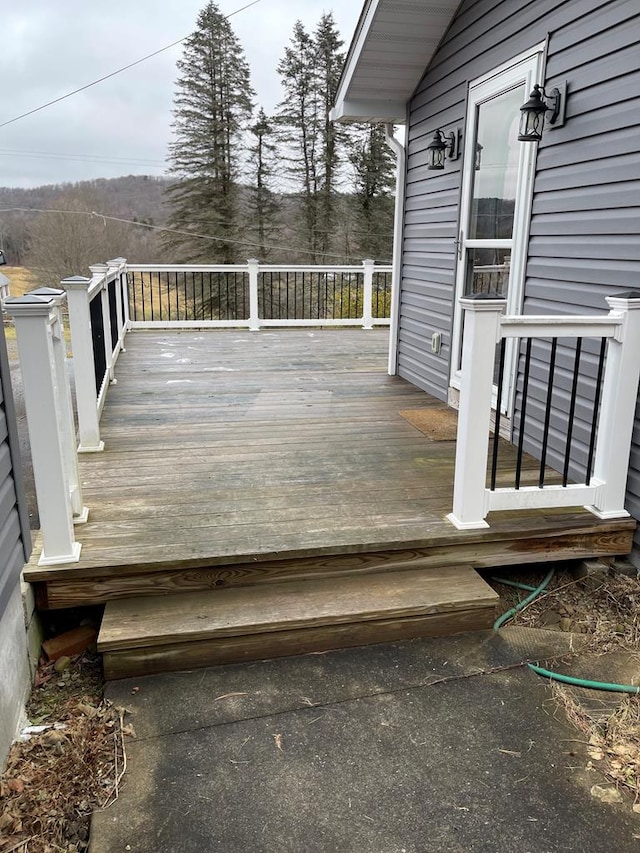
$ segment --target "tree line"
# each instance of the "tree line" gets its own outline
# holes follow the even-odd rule
[[[342,40],[330,12],[323,15],[311,33],[298,20],[276,67],[282,84],[282,99],[270,116],[256,103],[245,53],[228,20],[211,1],[199,13],[196,26],[178,62],[168,178],[133,176],[27,189],[0,188],[0,206],[51,209],[60,212],[44,214],[0,213],[0,243],[11,263],[29,265],[47,285],[68,274],[86,274],[88,265],[113,256],[126,256],[133,262],[238,262],[252,256],[269,263],[352,263],[366,257],[388,262],[392,255],[394,159],[384,137],[384,129],[376,125],[342,126],[329,121],[345,57]],[[90,214],[93,210],[134,221],[138,226],[105,220]]]
[[[209,2],[199,14],[195,31],[185,44],[183,56],[179,61],[174,110],[174,138],[169,151],[170,170],[176,181],[169,187],[169,226],[175,230],[164,237],[165,246],[177,262],[205,261],[232,262],[246,257],[248,248],[261,260],[318,263],[367,257],[389,261],[392,247],[394,160],[380,126],[343,127],[329,120],[344,61],[343,43],[331,13],[325,13],[312,33],[298,20],[277,67],[284,95],[272,116],[256,105],[246,56],[230,24],[214,2]]]

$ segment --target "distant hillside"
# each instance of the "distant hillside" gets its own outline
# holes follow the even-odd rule
[[[100,211],[112,214],[117,214],[126,218],[151,219],[157,223],[164,224],[166,216],[163,194],[165,189],[171,182],[169,178],[150,176],[135,176],[131,175],[112,179],[98,179],[73,183],[52,184],[29,189],[0,187],[0,207],[11,207],[42,208],[50,207],[53,201],[62,195],[86,196],[100,201]]]
[[[74,183],[53,184],[29,189],[0,187],[0,208],[49,209],[59,207],[61,199],[65,199],[65,210],[76,206],[82,209],[92,210],[129,219],[162,225],[167,222],[167,209],[165,205],[164,192],[171,180],[163,177],[131,175],[112,179],[99,179]],[[29,230],[36,222],[36,215],[21,211],[7,212],[0,211],[0,245],[5,251],[10,264],[20,265],[26,263],[29,241]]]

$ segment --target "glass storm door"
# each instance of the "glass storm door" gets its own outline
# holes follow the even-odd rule
[[[464,147],[465,154],[461,200],[452,357],[451,386],[459,390],[463,320],[458,298],[481,292],[498,294],[507,300],[507,314],[521,313],[524,271],[536,146],[517,141],[520,108],[538,78],[541,53],[540,48],[472,84],[469,92]],[[515,352],[506,352],[503,401],[506,415],[510,410],[515,369]],[[498,367],[496,362],[494,378],[496,384]]]

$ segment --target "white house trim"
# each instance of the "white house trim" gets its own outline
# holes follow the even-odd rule
[[[331,117],[335,121],[366,121],[386,123],[402,123],[406,116],[406,104],[414,91],[452,20],[459,5],[459,0],[442,0],[436,3],[417,3],[413,0],[368,0],[363,9],[348,53]],[[369,93],[376,93],[371,99]]]

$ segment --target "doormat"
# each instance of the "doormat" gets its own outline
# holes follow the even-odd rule
[[[451,441],[457,438],[457,413],[454,409],[428,408],[420,409],[402,410],[398,413],[412,425],[433,441]]]

